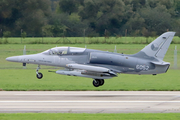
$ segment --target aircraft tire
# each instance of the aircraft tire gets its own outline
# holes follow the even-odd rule
[[[96,79],[92,81],[94,82],[93,83],[94,87],[99,87],[100,85],[100,80]]]
[[[100,86],[104,85],[104,79],[100,79],[99,82],[100,80]]]
[[[38,79],[42,79],[43,78],[43,74],[41,73],[40,73],[36,74],[36,75]]]

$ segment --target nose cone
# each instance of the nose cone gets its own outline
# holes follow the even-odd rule
[[[19,57],[17,56],[13,56],[15,57],[10,57],[6,58],[7,61],[14,62],[19,62],[19,58],[18,60]]]

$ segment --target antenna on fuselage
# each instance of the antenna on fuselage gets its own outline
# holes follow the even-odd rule
[[[24,46],[23,55],[26,55],[26,46]],[[26,69],[26,63],[23,63],[23,68]]]

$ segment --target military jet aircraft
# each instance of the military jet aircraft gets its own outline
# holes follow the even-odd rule
[[[163,61],[163,59],[176,32],[166,32],[160,36],[140,51],[138,53],[130,55],[115,53],[104,51],[90,49],[73,47],[58,47],[52,48],[41,53],[36,54],[28,55],[15,56],[6,58],[7,61],[33,64],[37,64],[38,66],[36,71],[36,75],[39,80],[43,77],[43,74],[39,72],[40,65],[44,65],[62,67],[66,68],[63,70],[58,70],[54,73],[71,76],[78,76],[82,77],[93,78],[93,85],[96,87],[102,86],[104,83],[104,79],[109,79],[113,77],[117,77],[119,73],[130,74],[150,74],[154,75],[167,72],[167,71],[171,63]]]

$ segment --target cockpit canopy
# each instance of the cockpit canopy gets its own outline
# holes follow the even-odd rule
[[[82,48],[72,47],[54,47],[56,48],[52,48],[41,53],[48,55],[65,55],[69,53],[80,53],[84,52],[86,48]]]

